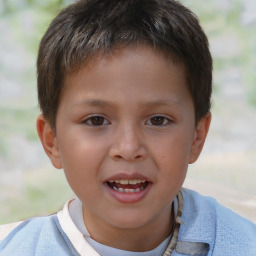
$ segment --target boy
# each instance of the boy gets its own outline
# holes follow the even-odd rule
[[[203,147],[211,120],[210,105],[212,78],[212,62],[208,47],[207,39],[194,14],[174,0],[81,0],[65,9],[55,18],[41,41],[38,58],[38,96],[42,114],[38,117],[37,124],[38,133],[45,151],[56,168],[63,168],[68,181],[78,198],[67,202],[63,210],[51,216],[31,219],[23,222],[10,232],[0,243],[0,255],[30,255],[102,255],[106,256],[121,255],[134,256],[157,255],[174,255],[227,256],[256,255],[256,229],[255,225],[216,203],[214,199],[203,197],[195,192],[181,188],[186,175],[188,165],[196,161]]]

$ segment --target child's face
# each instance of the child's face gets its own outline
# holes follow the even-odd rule
[[[171,203],[183,184],[188,164],[194,162],[200,153],[205,136],[201,136],[200,123],[198,130],[195,126],[193,102],[186,85],[185,72],[182,65],[174,64],[162,55],[148,47],[141,46],[134,48],[126,48],[114,54],[110,57],[91,61],[77,72],[69,75],[66,78],[56,121],[56,137],[53,142],[54,154],[50,157],[54,165],[58,168],[64,168],[67,179],[73,190],[83,203],[85,221],[90,232],[95,224],[104,227],[138,229],[136,228],[159,227],[170,220]],[[204,139],[199,146],[200,136]]]

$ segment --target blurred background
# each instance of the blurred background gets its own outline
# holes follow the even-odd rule
[[[183,4],[187,6],[198,16],[210,42],[210,46],[214,61],[213,120],[203,153],[197,163],[190,166],[187,179],[184,186],[215,197],[222,203],[244,216],[256,222],[256,0],[181,0]],[[55,212],[62,208],[64,202],[73,196],[72,192],[68,186],[62,170],[57,170],[52,167],[43,150],[38,138],[35,125],[36,118],[39,113],[36,91],[36,60],[39,41],[53,17],[65,6],[73,0],[0,0],[0,152],[0,224],[11,222],[37,215],[43,215]]]

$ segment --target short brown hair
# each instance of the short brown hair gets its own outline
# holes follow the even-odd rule
[[[210,110],[212,86],[212,61],[207,38],[200,25],[196,16],[188,9],[175,0],[80,0],[66,8],[56,16],[41,40],[37,62],[38,82],[38,94],[39,104],[42,112],[53,128],[55,128],[56,117],[65,75],[71,70],[77,67],[100,51],[104,54],[109,53],[118,45],[127,46],[137,44],[146,44],[169,55],[175,60],[184,63],[186,68],[188,87],[194,103],[196,123]]]

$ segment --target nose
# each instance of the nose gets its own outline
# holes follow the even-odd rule
[[[146,158],[147,156],[147,151],[142,136],[140,129],[135,125],[131,125],[125,124],[124,125],[120,125],[115,133],[113,142],[109,151],[109,155],[112,159],[117,160],[136,161],[140,161]]]

